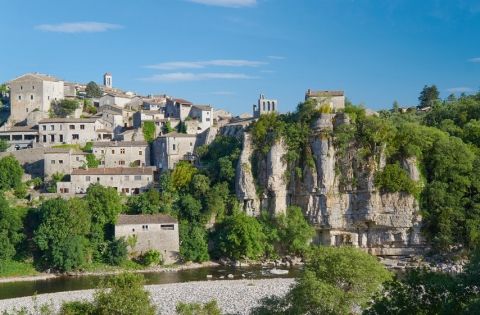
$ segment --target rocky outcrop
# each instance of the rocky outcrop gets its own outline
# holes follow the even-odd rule
[[[259,214],[258,206],[275,214],[283,213],[289,204],[300,205],[306,216],[317,229],[317,235],[315,242],[327,245],[337,245],[348,244],[362,248],[376,255],[407,255],[415,253],[424,246],[420,232],[421,222],[418,201],[412,196],[405,193],[383,193],[377,190],[374,184],[375,171],[382,170],[386,163],[384,147],[375,148],[374,156],[367,158],[360,158],[354,144],[342,152],[337,152],[332,131],[340,125],[350,123],[344,114],[323,114],[312,126],[312,136],[310,140],[310,147],[314,161],[302,166],[302,176],[289,176],[288,183],[284,174],[294,173],[293,168],[299,165],[288,167],[283,157],[287,150],[282,140],[274,144],[264,159],[256,157],[248,132],[244,137],[244,146],[237,169],[237,195],[243,203],[245,211],[251,215]],[[401,164],[413,180],[418,181],[420,177],[415,158],[407,158]],[[257,198],[255,183],[264,192]],[[255,165],[250,162],[257,159]]]

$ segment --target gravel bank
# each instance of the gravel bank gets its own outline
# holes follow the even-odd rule
[[[290,285],[294,282],[294,279],[279,279],[245,280],[230,280],[204,281],[157,285],[150,285],[145,287],[151,294],[152,301],[156,306],[161,315],[175,314],[175,307],[178,302],[205,302],[213,299],[217,300],[224,313],[247,314],[252,307],[256,306],[259,300],[265,296],[274,295],[280,296],[286,294]],[[57,309],[62,302],[67,301],[87,299],[91,301],[94,290],[84,290],[80,291],[74,291],[37,295],[37,304],[53,303]],[[6,310],[10,310],[24,306],[30,309],[33,307],[33,302],[31,297],[24,297],[14,299],[0,300],[0,313]]]

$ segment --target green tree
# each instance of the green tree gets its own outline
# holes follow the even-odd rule
[[[145,121],[142,126],[142,130],[144,137],[145,141],[149,142],[147,143],[152,143],[155,139],[156,136],[155,131],[156,133],[156,128],[154,122],[152,121]]]
[[[184,161],[180,161],[175,167],[171,174],[171,178],[173,187],[177,190],[182,190],[187,188],[190,184],[194,176],[198,171],[191,163]]]
[[[99,161],[93,153],[88,153],[86,156],[86,164],[88,168],[98,168],[98,167],[100,164],[100,159]]]
[[[177,131],[180,133],[186,134],[187,132],[187,127],[185,122],[181,121],[177,126]]]
[[[0,159],[0,190],[6,190],[19,187],[22,183],[22,177],[24,173],[22,166],[18,162],[13,155],[9,155]]]
[[[147,251],[140,256],[140,261],[144,266],[159,265],[163,263],[163,258],[160,252],[152,249]]]
[[[87,235],[90,229],[90,214],[86,203],[82,200],[74,198],[67,201],[59,198],[46,201],[41,205],[38,211],[39,215],[39,224],[34,233],[34,242],[39,251],[39,264],[45,268],[52,268],[61,271],[71,271],[83,265],[87,262],[89,254]]]
[[[159,213],[162,205],[162,200],[160,192],[156,189],[152,188],[147,191],[141,194],[135,196],[130,196],[127,201],[128,212],[134,214],[152,214]]]
[[[52,108],[53,112],[56,117],[65,117],[70,115],[74,113],[75,110],[79,108],[79,103],[77,100],[73,99],[63,99],[61,100],[52,102]]]
[[[286,253],[296,255],[303,255],[307,253],[311,240],[315,234],[315,230],[307,221],[304,216],[300,207],[295,206],[291,206],[287,208],[286,216],[282,216],[277,219],[279,223],[278,231],[280,238],[280,242],[281,246]]]
[[[437,102],[439,98],[439,94],[440,94],[435,84],[430,86],[425,85],[423,89],[420,94],[419,98],[418,98],[420,103],[419,103],[418,107],[420,108],[431,107]]]
[[[9,204],[1,194],[0,197],[0,260],[7,260],[13,258],[17,252],[16,248],[25,237],[23,233],[22,213],[19,210],[12,207]]]
[[[103,94],[102,90],[99,87],[94,81],[90,81],[87,85],[85,90],[87,98],[100,98]]]
[[[176,130],[171,126],[171,122],[169,121],[167,121],[163,127],[162,130],[163,134],[167,134],[174,131]]]
[[[180,255],[184,261],[202,262],[209,260],[207,237],[207,233],[204,227],[197,223],[191,223],[183,219],[180,223]]]
[[[185,303],[181,302],[177,304],[176,309],[176,313],[179,315],[221,315],[221,312],[215,299],[211,301],[204,304],[198,303]]]
[[[387,164],[382,171],[375,173],[375,185],[379,188],[385,192],[405,192],[414,195],[418,195],[418,188],[416,183],[410,178],[408,174],[398,163],[393,164]]]
[[[127,259],[128,249],[127,251],[127,246],[128,246],[124,238],[119,238],[121,239],[115,239],[109,242],[108,245],[105,256],[105,262],[111,265],[119,265]]]
[[[252,315],[279,314],[351,314],[355,307],[364,307],[369,302],[372,295],[380,290],[382,283],[391,279],[391,275],[376,258],[358,249],[350,247],[315,247],[309,255],[303,272],[291,289],[284,298],[272,297],[263,300],[261,305],[253,310]]]
[[[248,216],[243,212],[238,211],[232,215],[225,218],[216,228],[215,243],[219,256],[226,257],[237,260],[246,259],[257,259],[264,255],[265,251],[265,242],[266,238],[263,232],[262,227],[256,218]]]
[[[5,152],[9,147],[10,146],[7,140],[3,139],[0,139],[0,152]]]

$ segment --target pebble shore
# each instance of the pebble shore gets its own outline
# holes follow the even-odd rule
[[[258,305],[258,301],[264,297],[272,295],[281,296],[286,294],[294,279],[288,278],[277,278],[275,279],[247,280],[226,280],[202,281],[146,286],[146,289],[150,292],[152,301],[157,307],[159,314],[166,315],[175,314],[175,307],[178,302],[207,302],[215,298],[224,313],[231,314],[248,314],[251,308]],[[36,301],[38,305],[46,303],[51,304],[58,310],[61,304],[66,301],[81,300],[91,300],[93,295],[94,290],[83,290],[79,291],[75,291],[36,295]],[[0,300],[0,313],[11,310],[15,308],[27,307],[31,311],[33,308],[34,302],[31,296],[11,299]]]

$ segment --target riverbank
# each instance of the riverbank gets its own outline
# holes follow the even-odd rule
[[[164,315],[175,314],[175,307],[178,302],[206,302],[213,299],[217,300],[221,309],[225,313],[248,314],[251,308],[255,307],[262,298],[272,295],[283,296],[288,290],[294,279],[277,279],[245,280],[225,280],[203,281],[157,285],[149,285],[145,286],[150,293],[152,301],[157,307],[159,312]],[[37,295],[35,298],[37,305],[51,304],[58,310],[61,304],[66,301],[83,300],[87,300],[92,301],[94,290],[82,290],[80,291],[63,292]],[[34,304],[32,297],[19,298],[0,300],[0,312],[9,311],[25,307],[29,310],[33,310]]]
[[[87,276],[106,276],[118,274],[125,272],[140,273],[147,273],[151,272],[155,273],[166,272],[172,272],[209,267],[217,267],[221,264],[211,261],[200,263],[191,263],[175,265],[161,266],[154,266],[137,269],[117,268],[109,270],[86,271],[66,273],[65,274],[49,273],[40,273],[36,275],[18,276],[6,277],[0,278],[0,283],[5,283],[29,281],[36,281],[68,276],[76,277]]]

